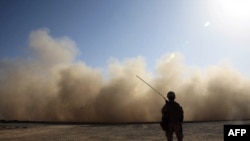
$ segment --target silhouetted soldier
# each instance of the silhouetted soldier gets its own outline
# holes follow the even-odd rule
[[[162,113],[162,119],[161,126],[164,131],[165,131],[166,135],[168,141],[173,141],[173,134],[175,131],[176,136],[178,140],[178,141],[182,141],[183,139],[182,127],[183,117],[184,119],[183,112],[184,114],[182,107],[176,102],[175,101],[175,93],[171,91],[169,91],[167,95],[167,97],[169,101],[166,100],[166,102],[161,111]]]

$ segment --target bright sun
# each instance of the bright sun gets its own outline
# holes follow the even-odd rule
[[[234,18],[244,20],[249,18],[250,16],[250,0],[218,0],[219,4],[220,8],[221,6],[222,13],[223,11],[226,15],[224,16],[231,16],[229,17]]]
[[[211,15],[213,25],[215,22],[216,24],[216,26],[226,34],[236,35],[240,35],[245,34],[248,32],[249,32],[250,26],[250,0],[213,0],[209,1],[209,8]]]

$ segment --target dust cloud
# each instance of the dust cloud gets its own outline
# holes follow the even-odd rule
[[[146,71],[146,64],[143,57],[138,57],[127,59],[121,61],[114,59],[107,64],[108,72],[107,76],[103,76],[102,70],[88,66],[83,62],[75,59],[79,51],[73,41],[68,37],[56,38],[52,37],[47,29],[42,29],[31,32],[30,36],[29,57],[11,58],[0,59],[0,119],[11,120],[61,121],[94,122],[123,122],[158,121],[162,118],[160,111],[165,101],[141,81],[134,76],[138,75],[165,95],[170,90],[176,91],[177,97],[177,101],[184,107],[185,117],[185,121],[206,120],[250,119],[250,79],[245,77],[236,71],[233,67],[228,64],[223,63],[204,69],[192,67],[185,65],[183,59],[182,55],[178,53],[165,55],[157,61],[154,73]]]

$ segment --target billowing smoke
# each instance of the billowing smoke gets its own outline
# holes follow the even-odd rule
[[[184,65],[182,55],[177,53],[164,56],[158,60],[155,70],[155,74],[146,71],[144,57],[137,57],[121,61],[114,59],[108,63],[108,76],[104,77],[101,70],[89,67],[83,62],[75,60],[78,50],[73,41],[67,37],[56,39],[50,36],[47,30],[43,29],[41,30],[33,31],[30,36],[30,48],[31,55],[26,58],[0,59],[0,118],[7,120],[30,120],[53,121],[76,121],[121,122],[158,121],[162,118],[160,111],[165,101],[141,81],[135,77],[137,74],[165,95],[170,90],[176,91],[177,97],[177,101],[183,106],[185,114],[185,120],[216,120],[243,119],[250,118],[250,82],[249,78],[245,78],[229,65],[221,64],[206,69],[202,69],[191,67]]]

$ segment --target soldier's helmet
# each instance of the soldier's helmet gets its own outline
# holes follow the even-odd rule
[[[167,98],[171,100],[175,99],[175,93],[173,91],[169,91],[167,94]]]

